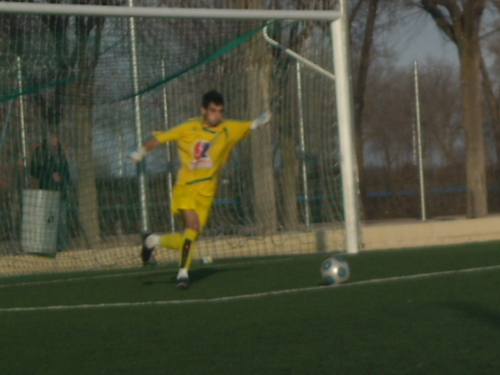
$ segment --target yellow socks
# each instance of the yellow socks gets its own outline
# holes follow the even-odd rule
[[[197,231],[190,229],[186,229],[182,237],[182,245],[181,249],[180,268],[182,269],[184,268],[189,270],[193,256],[195,248],[194,244],[197,239],[199,234]]]
[[[183,238],[182,234],[178,233],[172,233],[174,234],[169,234],[161,236],[159,241],[159,245],[162,247],[172,249],[180,250],[182,246],[183,242]]]
[[[177,233],[164,235],[160,237],[159,241],[159,245],[162,247],[172,249],[181,250],[180,267],[181,268],[189,269],[192,261],[193,255],[195,251],[195,243],[199,235],[197,231],[190,229],[186,229],[183,234]]]

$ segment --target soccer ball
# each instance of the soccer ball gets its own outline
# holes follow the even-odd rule
[[[323,280],[325,284],[330,285],[336,285],[347,281],[350,275],[349,266],[346,260],[341,257],[330,257],[324,261],[321,266],[321,275]]]

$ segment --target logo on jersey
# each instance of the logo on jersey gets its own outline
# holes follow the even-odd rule
[[[201,140],[194,143],[193,154],[193,161],[191,162],[190,169],[203,168],[213,168],[213,163],[211,158],[208,154],[211,148],[211,143],[205,140]]]

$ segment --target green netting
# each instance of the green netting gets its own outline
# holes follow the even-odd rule
[[[265,26],[273,25],[273,21],[265,25],[240,36],[231,41],[218,50],[201,59],[193,64],[179,70],[155,82],[148,86],[141,89],[137,92],[133,92],[115,100],[116,101],[129,100],[135,96],[144,94],[161,86],[190,71],[203,66],[230,52],[235,48],[261,32]],[[36,86],[24,87],[22,91],[16,91],[8,93],[2,93],[7,96],[0,97],[0,103],[9,101],[17,98],[21,96],[33,94],[46,89],[57,86],[64,86],[72,83],[76,81],[81,81],[85,79],[85,74],[68,74],[67,78],[57,80],[49,81],[45,83],[35,83],[35,80],[31,80],[30,84],[36,84]],[[13,63],[12,59],[18,57],[4,55],[4,64]],[[111,100],[107,98],[102,101],[94,101],[94,105],[104,104],[106,100]],[[37,59],[41,53],[39,50],[36,55],[31,57]],[[151,46],[148,47],[148,52],[151,52]],[[59,34],[58,38],[64,37]],[[104,55],[109,49],[101,54]],[[42,43],[39,40],[37,44]],[[113,44],[110,48],[114,46]]]
[[[216,20],[135,19],[135,41],[131,36],[130,20],[125,18],[26,16],[2,14],[0,18],[0,123],[2,127],[0,161],[5,172],[0,190],[0,274],[6,274],[136,266],[141,264],[138,256],[142,223],[140,199],[144,198],[150,229],[159,232],[179,231],[183,225],[170,214],[170,192],[179,164],[173,145],[156,150],[146,159],[146,191],[141,191],[136,168],[125,156],[138,145],[138,120],[144,142],[156,130],[168,129],[200,113],[201,95],[209,89],[217,89],[225,95],[227,118],[253,119],[268,107],[273,113],[273,122],[238,145],[222,173],[219,189],[209,225],[201,238],[197,256],[230,257],[301,253],[343,249],[339,156],[335,109],[334,83],[305,67],[298,71],[295,60],[265,42],[262,33],[265,23],[252,21]],[[332,52],[328,24],[320,22],[274,22],[268,25],[272,37],[328,70],[332,70]],[[59,133],[68,167],[68,178],[60,208],[56,208],[31,172],[34,156],[49,132]],[[177,253],[162,249],[157,255],[160,264],[177,260]],[[134,86],[134,57],[137,65],[137,82]],[[55,228],[57,222],[62,222],[64,229]]]

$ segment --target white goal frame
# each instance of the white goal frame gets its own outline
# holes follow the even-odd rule
[[[69,15],[77,16],[116,17],[182,18],[198,18],[252,20],[305,20],[330,21],[332,38],[338,124],[339,130],[341,169],[346,240],[346,249],[348,253],[356,253],[360,250],[362,241],[359,211],[358,182],[357,166],[355,152],[353,118],[353,94],[352,89],[347,4],[347,0],[339,0],[340,6],[340,11],[326,10],[274,10],[222,9],[184,8],[163,8],[120,6],[53,4],[6,2],[0,2],[0,13]]]

